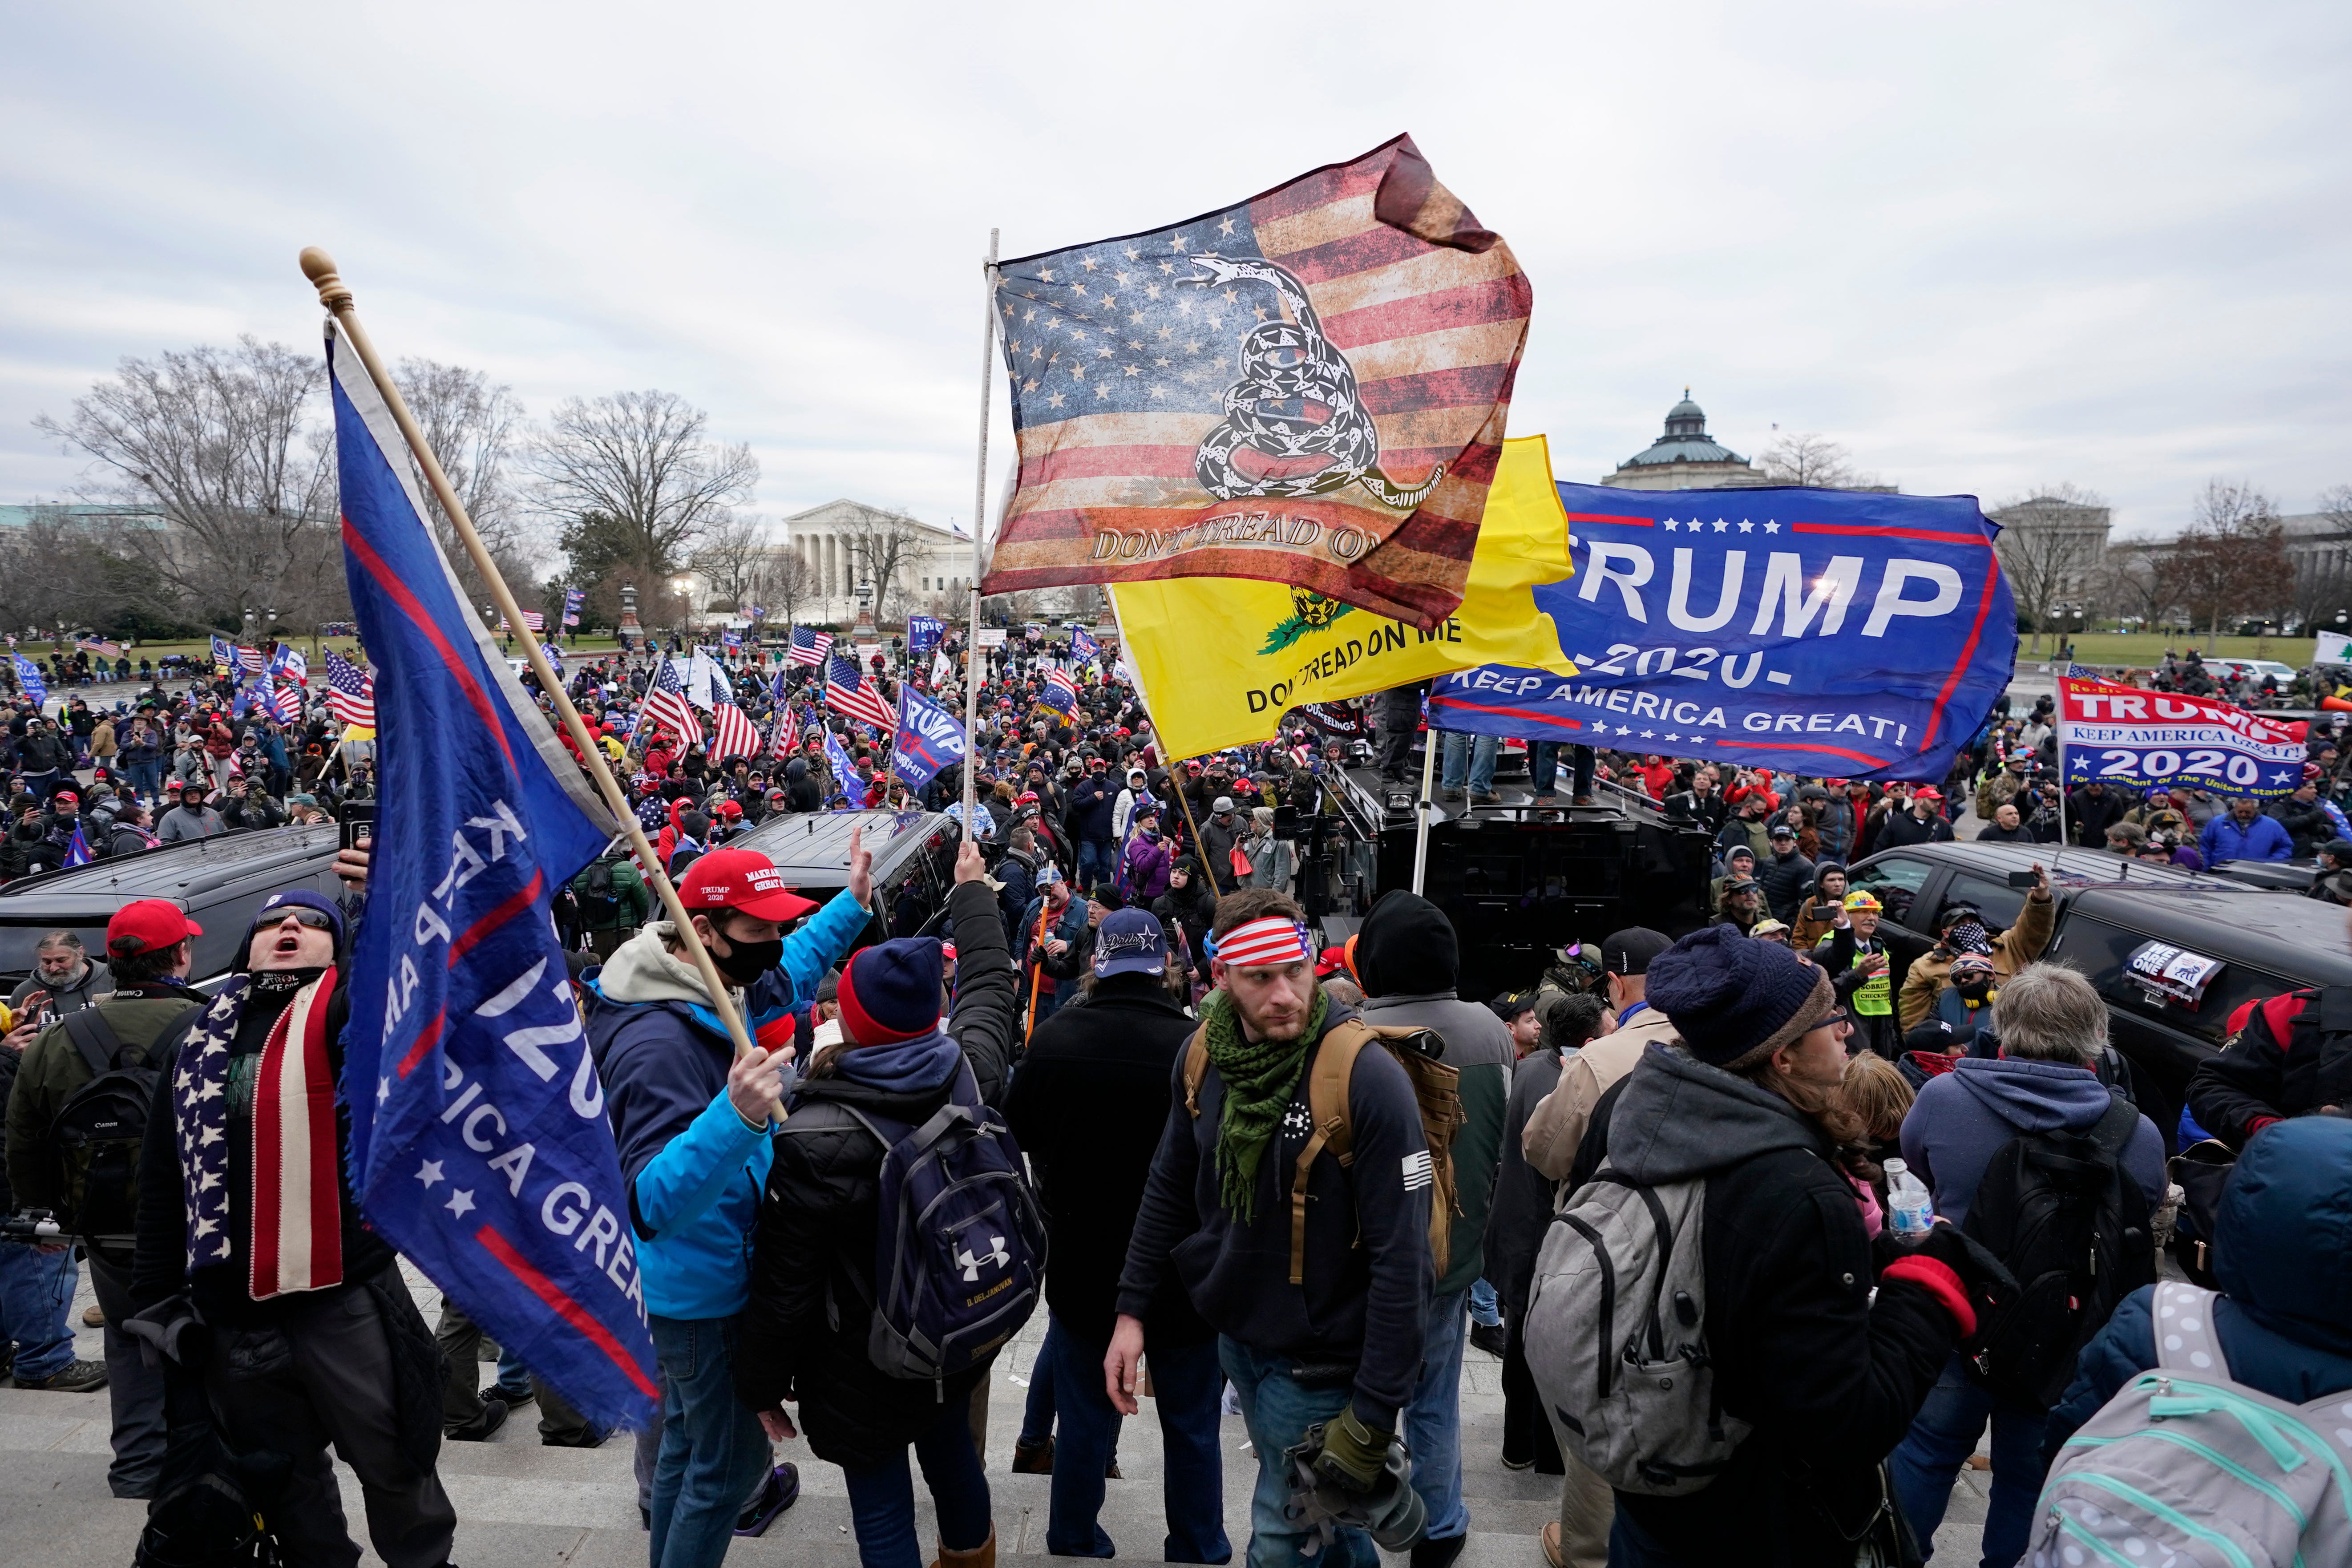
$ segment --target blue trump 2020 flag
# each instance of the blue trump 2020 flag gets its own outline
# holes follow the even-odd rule
[[[1536,610],[1551,617],[1576,676],[1492,665],[1440,677],[1429,698],[1430,722],[1439,729],[1552,740],[1864,780],[1941,780],[2008,681],[2017,645],[2015,605],[1992,546],[1997,531],[1970,497],[1929,498],[1800,488],[1656,491],[1559,483],[1570,523],[1573,576],[1532,589]]]
[[[335,419],[347,582],[375,673],[381,844],[398,847],[376,857],[352,960],[342,1088],[352,1112],[351,1180],[371,1225],[489,1332],[598,1425],[642,1424],[657,1386],[615,1144],[550,910],[551,897],[607,843],[616,826],[489,641],[424,521],[396,426],[349,342],[331,325],[327,344]]]
[[[895,745],[897,773],[919,789],[928,786],[944,767],[961,761],[965,754],[963,724],[961,717],[901,683],[901,704]]]
[[[940,642],[945,624],[938,617],[918,615],[909,616],[908,626],[908,650],[910,658],[918,658],[929,651]]]

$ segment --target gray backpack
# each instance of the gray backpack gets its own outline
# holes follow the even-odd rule
[[[2175,1282],[2157,1286],[2152,1318],[2158,1365],[2126,1383],[2061,1449],[2042,1490],[2026,1562],[2039,1568],[2069,1568],[2077,1563],[2147,1564],[2147,1568],[2274,1568],[2352,1563],[2352,1397],[2342,1391],[2300,1407],[2233,1381],[2211,1321],[2215,1293]]]
[[[1561,1437],[1591,1470],[1620,1490],[1647,1495],[1688,1496],[1709,1485],[1752,1428],[1719,1407],[1706,1348],[1703,1247],[1705,1179],[1644,1187],[1612,1171],[1605,1162],[1549,1226],[1538,1260],[1524,1332],[1528,1364]]]

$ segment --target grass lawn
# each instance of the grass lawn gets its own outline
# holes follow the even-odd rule
[[[2183,656],[2192,647],[2209,657],[2276,659],[2299,668],[2311,659],[2315,639],[2306,636],[2265,637],[2188,636],[2153,633],[2083,633],[2074,635],[2077,659],[2086,665],[2150,667],[2160,665],[2167,647]],[[2036,652],[2031,636],[2021,637],[2020,667],[2042,663],[2053,657],[2058,639],[2053,634],[2044,633]]]
[[[144,641],[125,649],[135,669],[141,658],[159,662],[173,654],[207,660],[210,647],[208,638],[190,641]],[[292,637],[286,639],[315,665],[314,674],[323,679],[324,671],[320,647],[331,647],[348,658],[354,656],[356,638],[338,637],[315,641],[308,637]],[[582,637],[577,646],[581,654],[614,651],[617,645],[614,637]],[[52,651],[71,651],[55,649],[47,643],[26,640],[20,645],[19,651],[45,660]],[[521,645],[518,637],[515,647],[519,656]],[[567,655],[572,650],[570,643],[564,644]]]

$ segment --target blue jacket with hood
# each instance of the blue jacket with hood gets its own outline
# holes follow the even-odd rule
[[[1961,1226],[1987,1165],[2000,1148],[2022,1133],[2087,1132],[2109,1109],[2111,1092],[2092,1069],[2051,1061],[1974,1057],[1958,1059],[1951,1071],[1927,1081],[1901,1126],[1901,1151],[1907,1166],[1931,1191],[1937,1214]],[[2162,1203],[2168,1185],[2162,1136],[2143,1115],[2124,1152],[2123,1167],[2138,1182],[2151,1211]]]
[[[751,1250],[771,1158],[770,1128],[748,1128],[726,1098],[732,1047],[695,966],[662,946],[672,923],[653,921],[585,980],[589,1044],[604,1085],[625,1182],[647,1311],[676,1319],[724,1318],[741,1311],[747,1299]],[[845,889],[785,939],[779,965],[736,995],[750,1031],[789,1018],[864,930],[869,912]]]
[[[2216,1219],[2215,1276],[2223,1292],[2213,1310],[2212,1324],[2234,1381],[2297,1405],[2352,1390],[2352,1120],[2314,1115],[2274,1124],[2254,1136],[2229,1179]],[[2153,1288],[2142,1288],[2127,1297],[2079,1357],[2075,1379],[2049,1418],[2044,1442],[2045,1465],[2070,1436],[2134,1376],[2158,1365],[2151,1320]]]

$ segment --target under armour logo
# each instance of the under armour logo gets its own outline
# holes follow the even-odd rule
[[[956,1256],[956,1262],[962,1267],[967,1282],[976,1282],[980,1276],[980,1268],[982,1263],[993,1265],[1001,1268],[1010,1264],[1011,1256],[1003,1247],[1004,1238],[1001,1236],[991,1236],[992,1250],[976,1258],[969,1247]]]

